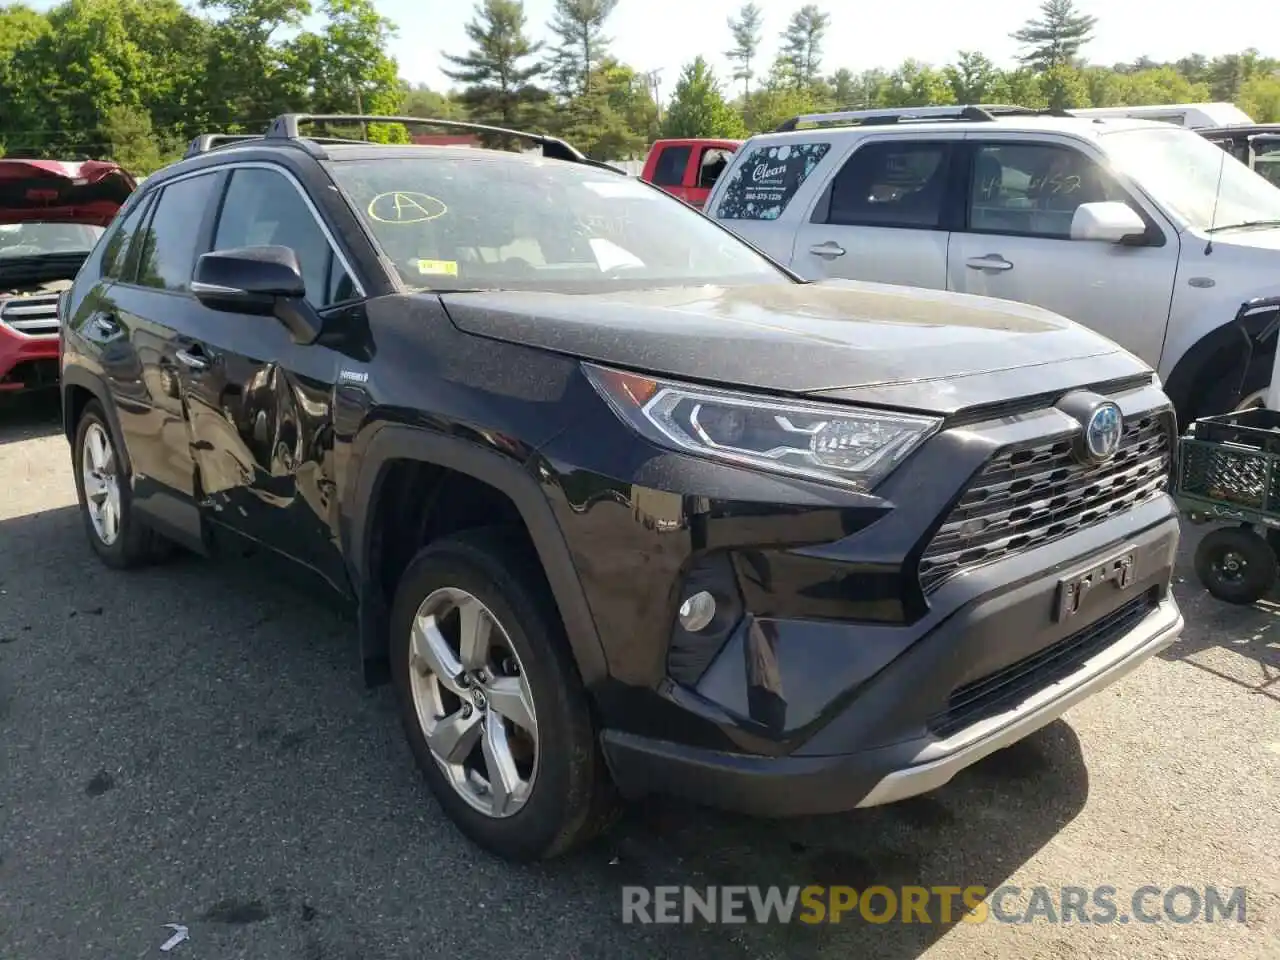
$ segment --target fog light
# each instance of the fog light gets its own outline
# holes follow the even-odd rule
[[[716,611],[716,604],[713,596],[708,591],[699,591],[686,599],[679,608],[679,622],[684,629],[690,632],[696,632],[705,628],[713,621]]]

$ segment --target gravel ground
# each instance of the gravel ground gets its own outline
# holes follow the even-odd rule
[[[26,402],[0,409],[0,887],[0,957],[24,960],[160,956],[168,922],[188,925],[191,935],[170,956],[315,960],[457,957],[888,958],[1277,958],[1280,947],[1280,604],[1236,610],[1201,592],[1184,558],[1177,588],[1189,626],[1179,645],[1026,741],[985,761],[933,795],[885,809],[771,824],[657,801],[635,807],[606,839],[569,860],[515,869],[468,846],[443,818],[409,761],[386,688],[367,692],[359,683],[351,626],[262,563],[186,560],[135,574],[112,574],[91,558],[75,507],[67,450],[51,404]],[[1115,886],[1122,914],[1132,891],[1144,884],[1247,887],[1244,924],[905,924],[641,926],[621,923],[621,885],[677,883],[1038,886]]]

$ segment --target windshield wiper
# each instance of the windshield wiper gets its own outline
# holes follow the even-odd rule
[[[1269,220],[1261,220],[1247,221],[1231,224],[1215,226],[1207,228],[1206,232],[1211,234],[1226,230],[1256,228],[1275,227],[1280,227],[1280,219],[1271,219]]]

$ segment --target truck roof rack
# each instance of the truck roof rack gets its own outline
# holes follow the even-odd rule
[[[841,111],[798,115],[787,120],[777,126],[773,132],[787,132],[797,130],[801,124],[812,124],[816,126],[854,126],[885,125],[903,122],[929,121],[993,122],[1004,116],[1071,116],[1065,111],[1040,109],[1004,104],[968,104],[962,105],[905,107]]]
[[[591,160],[565,141],[555,137],[472,122],[416,117],[352,114],[317,114],[291,113],[275,117],[267,131],[265,139],[304,139],[299,132],[300,125],[306,123],[385,123],[409,125],[424,125],[521,139],[541,147],[545,157],[606,167],[612,170],[617,168]],[[318,138],[305,137],[314,141]]]

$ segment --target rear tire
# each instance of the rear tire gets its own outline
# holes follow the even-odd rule
[[[1228,603],[1243,605],[1252,604],[1267,594],[1276,580],[1278,569],[1277,557],[1268,541],[1248,527],[1224,527],[1212,531],[1203,538],[1195,553],[1195,566],[1198,578],[1213,596]]]
[[[81,515],[91,547],[104,564],[115,569],[129,569],[153,562],[167,556],[168,543],[140,521],[132,509],[131,475],[120,454],[122,445],[112,429],[100,403],[96,399],[88,402],[81,413],[73,444],[73,467]]]
[[[607,825],[616,809],[615,795],[598,744],[587,696],[570,655],[563,628],[535,555],[520,538],[498,528],[469,531],[437,542],[418,553],[402,576],[391,613],[390,667],[406,735],[417,764],[444,811],[473,842],[502,858],[520,862],[552,857],[586,842]],[[467,649],[463,641],[463,609],[485,622],[484,640]],[[522,706],[512,711],[509,691],[519,687]],[[499,683],[509,692],[501,700],[495,692]],[[506,768],[513,776],[494,775]],[[511,718],[524,712],[521,724]]]

